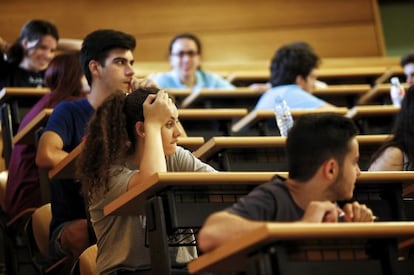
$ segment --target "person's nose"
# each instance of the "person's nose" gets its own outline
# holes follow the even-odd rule
[[[133,76],[135,73],[135,71],[133,65],[129,64],[128,64],[126,69],[125,74],[129,76]]]

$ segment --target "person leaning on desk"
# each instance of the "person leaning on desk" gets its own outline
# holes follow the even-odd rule
[[[232,238],[259,227],[266,221],[286,222],[290,221],[309,222],[337,222],[342,220],[346,222],[372,222],[375,218],[372,211],[366,206],[357,202],[347,203],[341,209],[335,201],[348,200],[352,198],[356,180],[360,173],[360,169],[358,165],[359,147],[356,139],[357,129],[351,120],[340,115],[326,114],[301,115],[289,132],[286,144],[289,172],[289,177],[285,179],[276,175],[270,182],[260,185],[232,206],[223,211],[211,214],[202,227],[198,236],[198,244],[201,251],[210,251]]]

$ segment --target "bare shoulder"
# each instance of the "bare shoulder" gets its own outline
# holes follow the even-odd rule
[[[403,169],[403,152],[398,148],[394,146],[389,146],[391,147],[386,148],[383,152],[371,165],[368,170],[371,171],[399,171]]]

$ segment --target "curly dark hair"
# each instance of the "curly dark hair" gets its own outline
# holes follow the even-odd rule
[[[114,174],[110,174],[111,166],[119,164],[122,165],[126,162],[127,157],[135,153],[137,140],[135,130],[135,124],[139,121],[144,121],[143,104],[148,95],[157,93],[160,89],[151,87],[152,88],[140,88],[129,94],[118,91],[108,97],[96,111],[89,123],[86,132],[86,139],[84,147],[77,161],[76,173],[82,184],[82,189],[89,201],[93,200],[94,194],[101,192],[106,193],[108,190],[108,178]]]

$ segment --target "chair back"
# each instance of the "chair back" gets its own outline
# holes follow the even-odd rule
[[[79,267],[80,275],[96,275],[97,273],[96,259],[97,255],[97,246],[96,244],[87,248],[79,257]]]
[[[35,210],[32,216],[32,228],[35,241],[40,253],[44,256],[48,254],[49,240],[49,228],[52,217],[51,210],[51,204],[47,203]]]

